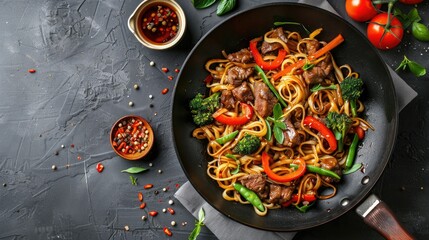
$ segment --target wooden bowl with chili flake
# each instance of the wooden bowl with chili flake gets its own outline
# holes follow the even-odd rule
[[[130,16],[128,20],[128,27],[140,43],[149,48],[157,50],[161,50],[170,48],[176,45],[181,40],[185,33],[186,23],[185,13],[179,4],[173,0],[144,0],[139,4],[135,10]]]
[[[110,142],[113,149],[118,155],[125,159],[130,160],[138,160],[142,158],[148,154],[153,145],[154,139],[154,134],[152,129],[149,123],[143,118],[139,116],[133,115],[128,115],[121,118],[115,122],[111,129],[110,136]]]

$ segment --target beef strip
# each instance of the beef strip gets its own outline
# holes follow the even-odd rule
[[[250,51],[246,48],[244,48],[239,51],[234,53],[228,54],[227,59],[232,62],[248,63],[249,62],[253,59],[253,57]]]
[[[271,91],[265,83],[261,82],[255,82],[254,85],[254,92],[255,102],[254,106],[259,115],[264,118],[271,115],[273,110],[274,105],[278,102],[278,100]]]
[[[319,49],[319,45],[320,45],[318,40],[314,39],[313,39],[306,41],[306,50],[308,55],[312,55],[313,54]]]
[[[223,90],[220,98],[222,106],[228,109],[233,109],[235,106],[235,100],[234,98],[231,90]]]
[[[251,76],[254,70],[253,68],[243,68],[238,66],[234,66],[234,67],[229,68],[227,72],[227,82],[232,85],[236,86],[236,87],[241,85],[242,81],[246,79]]]
[[[282,46],[281,44],[277,42],[273,43],[269,43],[264,41],[263,42],[261,46],[261,53],[264,54],[268,53],[269,52],[274,51],[278,49],[282,48]],[[270,38],[278,38],[282,40],[283,42],[287,43],[288,41],[287,37],[281,27],[280,27],[276,29],[269,35],[267,36]]]
[[[333,69],[333,65],[331,60],[330,57],[326,57],[326,58],[314,66],[310,69],[303,72],[303,76],[305,81],[308,85],[312,84],[321,83],[325,78],[330,77],[331,74]],[[314,54],[319,48],[320,46],[319,41],[315,39],[307,41],[306,46],[307,54],[310,55]]]
[[[262,199],[266,199],[268,196],[268,187],[266,184],[266,178],[261,174],[251,174],[246,176],[239,179],[242,185],[246,187],[254,192]]]
[[[283,131],[285,137],[283,143],[284,146],[292,147],[296,146],[300,144],[302,140],[300,135],[298,133],[294,125],[290,119],[290,118],[286,119],[284,121],[287,127],[286,130]]]
[[[241,85],[240,86],[233,89],[232,92],[233,95],[235,99],[241,102],[253,102],[254,98],[252,91],[252,90],[246,81],[243,81]]]
[[[340,176],[342,175],[342,171],[341,168],[338,163],[338,160],[332,157],[333,158],[323,158],[320,160],[321,164],[321,168],[323,168],[329,170],[330,170],[336,173]],[[331,183],[334,181],[338,181],[338,180],[331,177],[325,176],[321,176],[325,181]]]
[[[271,203],[277,203],[281,204],[290,200],[292,196],[293,190],[294,192],[294,187],[290,186],[291,187],[288,187],[276,184],[271,183],[270,185],[269,183],[269,189],[270,189],[268,202]]]

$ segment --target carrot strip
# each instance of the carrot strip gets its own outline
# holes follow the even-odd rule
[[[322,56],[336,47],[344,41],[344,37],[340,34],[336,36],[336,37],[323,47],[308,57],[309,60],[313,60],[318,58]],[[289,65],[282,70],[277,73],[273,75],[273,79],[276,80],[282,76],[286,75],[287,74],[295,68],[300,68],[304,66],[305,65],[306,59],[302,59],[293,64]]]

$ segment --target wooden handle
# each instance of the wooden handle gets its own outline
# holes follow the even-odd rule
[[[410,240],[414,239],[401,225],[400,223],[385,203],[381,202],[370,211],[364,218],[364,222],[373,228],[377,231],[387,239],[392,240]]]

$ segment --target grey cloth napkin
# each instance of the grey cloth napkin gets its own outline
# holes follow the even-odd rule
[[[239,223],[229,218],[216,210],[202,198],[189,182],[186,182],[174,195],[188,211],[192,213],[195,218],[198,218],[198,213],[201,208],[203,208],[206,214],[204,223],[213,233],[217,237],[221,240],[249,239],[289,240],[293,238],[297,232],[275,232],[262,230],[250,227]],[[416,92],[388,66],[388,68],[392,77],[397,95],[398,109],[400,111],[413,99],[417,96]],[[300,0],[299,3],[307,3],[330,11],[336,13],[330,4],[325,0]]]

